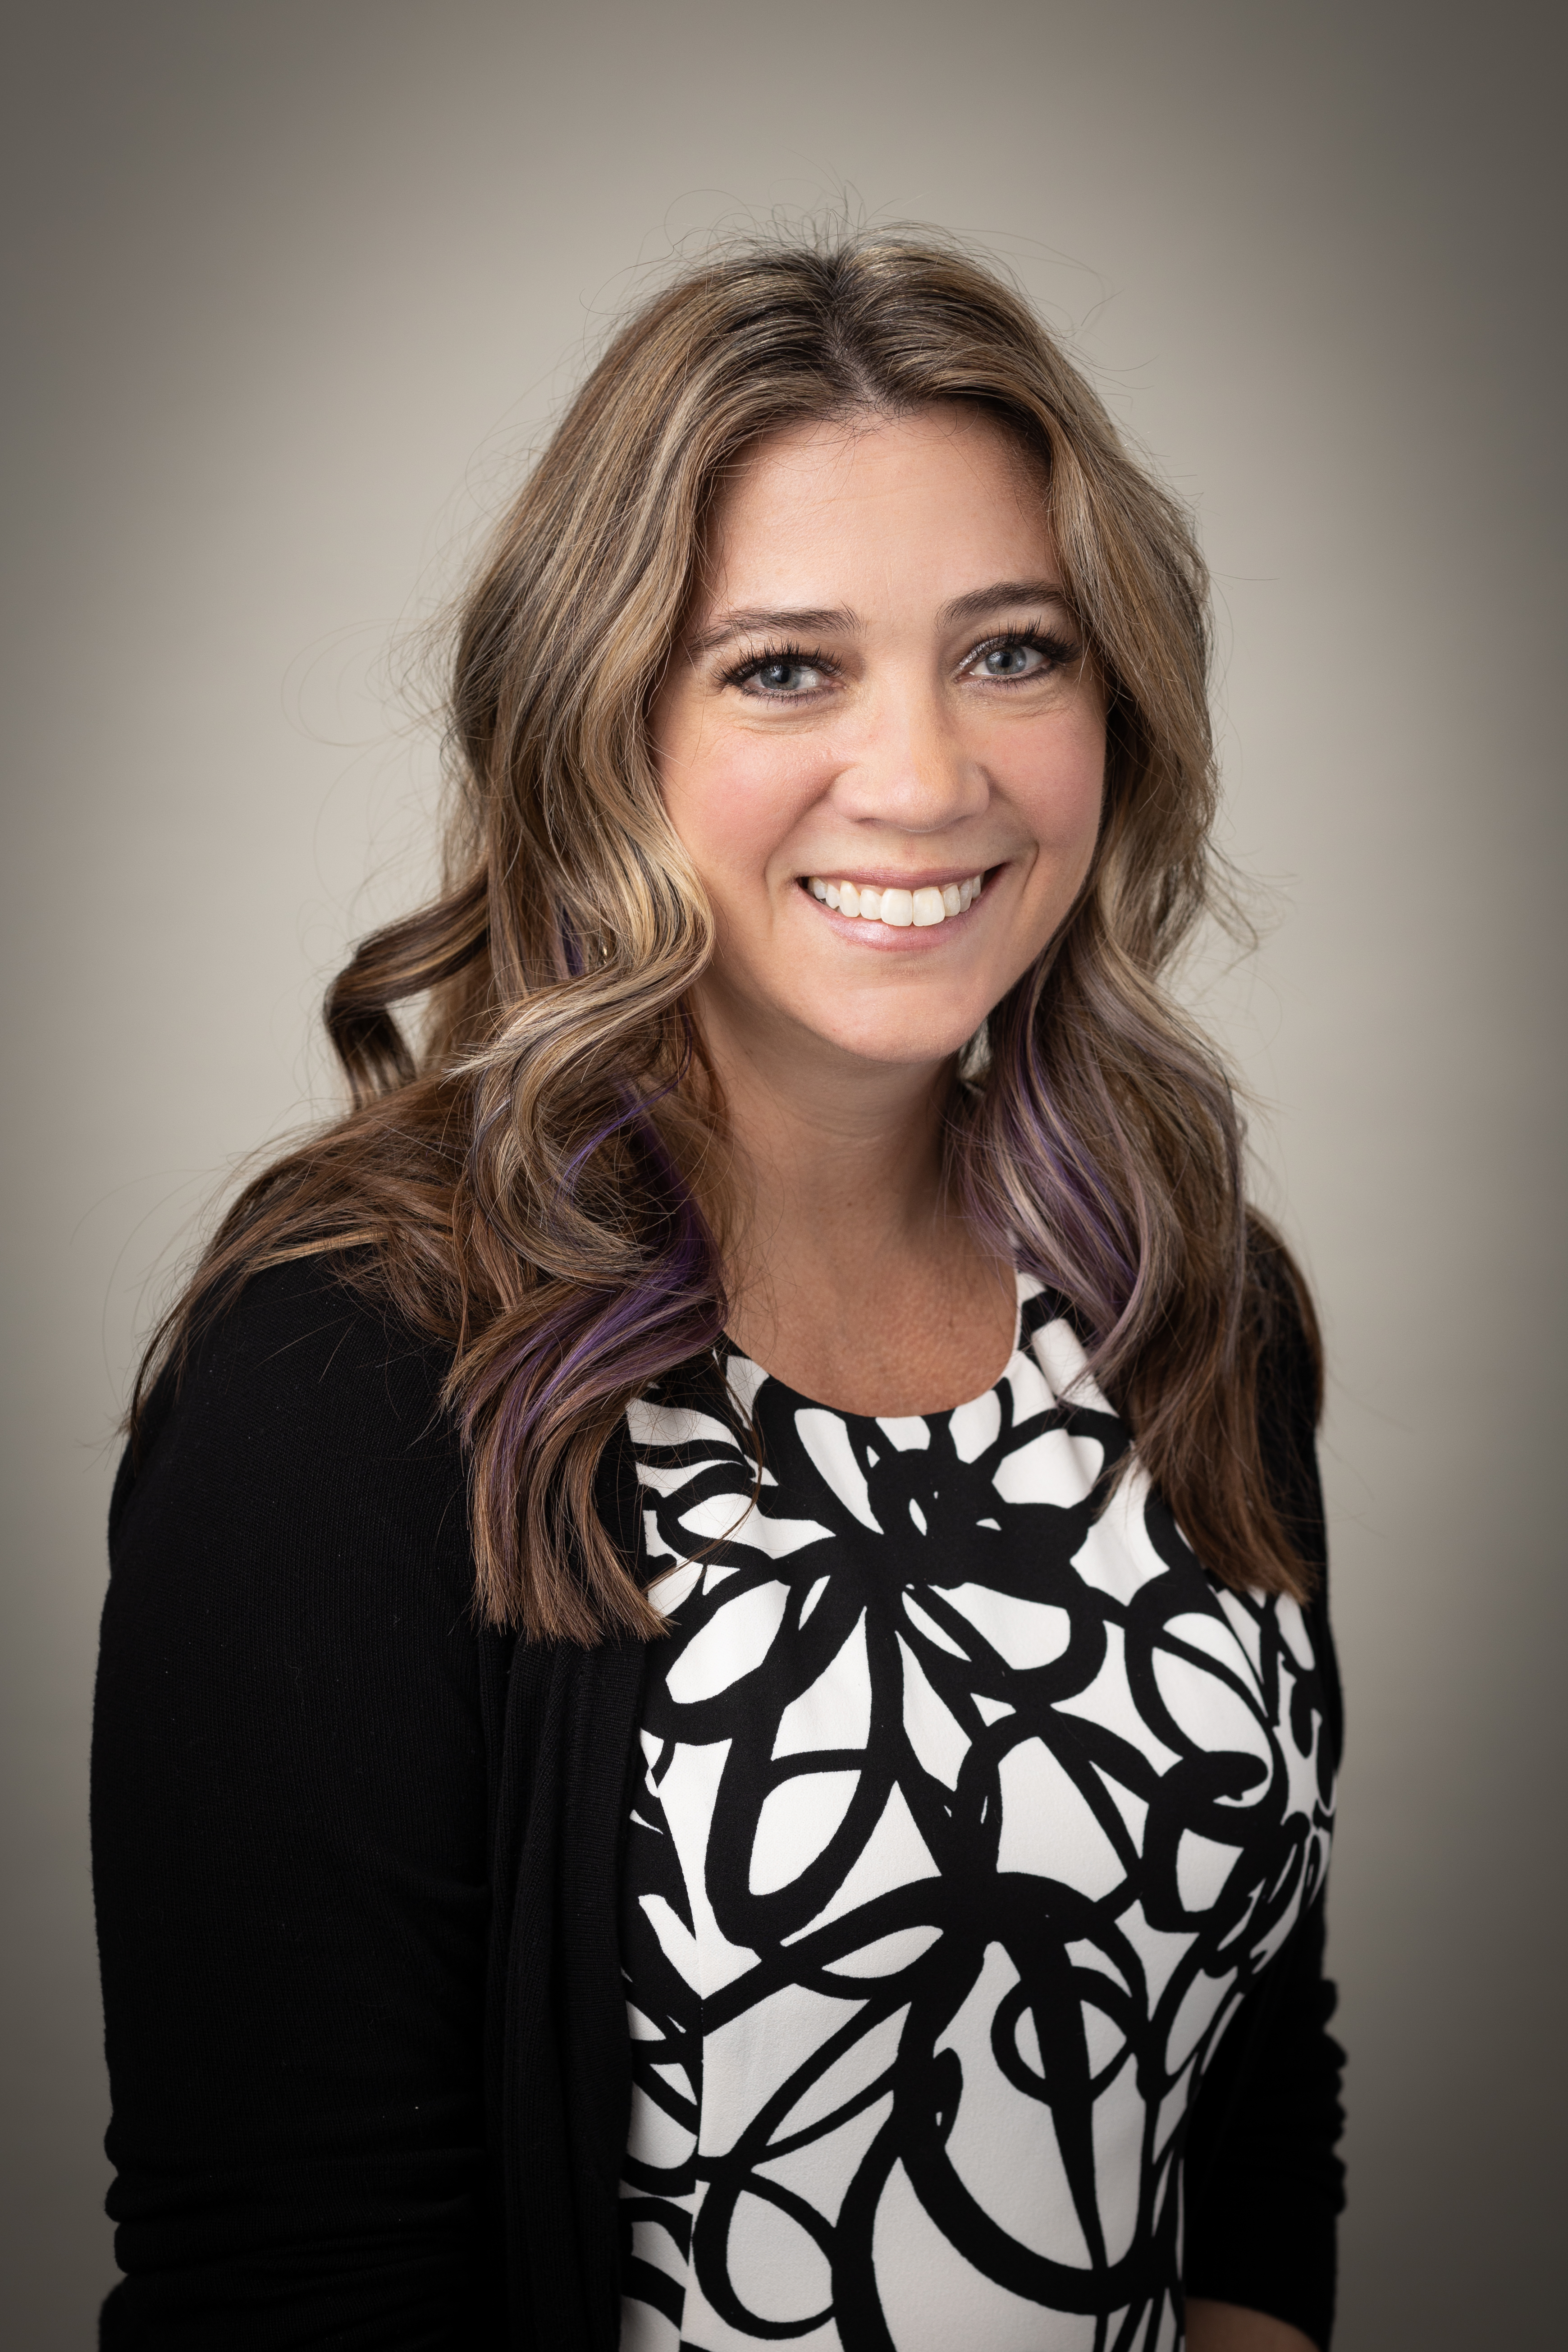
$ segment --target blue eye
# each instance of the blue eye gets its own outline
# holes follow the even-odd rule
[[[769,660],[752,673],[753,681],[768,692],[787,694],[812,689],[819,681],[819,675],[814,667],[802,660],[791,658]]]
[[[966,675],[984,681],[1009,684],[1043,679],[1080,659],[1082,648],[1050,629],[1041,628],[1008,635],[978,647],[966,663]]]
[[[1022,642],[1013,642],[991,647],[983,657],[981,667],[984,676],[1009,679],[1032,675],[1045,665],[1046,656],[1038,646]]]
[[[829,684],[833,667],[825,656],[793,646],[783,646],[771,653],[747,660],[727,674],[723,683],[757,697],[779,699],[805,699]]]

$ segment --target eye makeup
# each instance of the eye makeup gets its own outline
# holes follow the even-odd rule
[[[995,633],[972,647],[957,667],[956,675],[964,678],[982,675],[984,684],[1004,688],[1022,686],[1054,674],[1081,659],[1083,647],[1042,621],[1029,626]],[[771,645],[721,668],[717,677],[719,686],[750,692],[758,698],[783,703],[813,699],[814,689],[790,691],[784,687],[760,684],[769,671],[804,671],[818,673],[829,679],[843,676],[839,665],[820,646],[808,646],[792,640]],[[978,673],[976,667],[993,654],[1016,650],[1040,654],[1042,667],[1010,677]]]
[[[790,668],[818,671],[835,677],[841,674],[836,662],[819,648],[807,648],[795,643],[783,643],[749,656],[720,672],[719,681],[721,687],[750,688],[765,698],[782,702],[809,699],[809,695],[766,688],[757,688],[755,682],[766,670]]]

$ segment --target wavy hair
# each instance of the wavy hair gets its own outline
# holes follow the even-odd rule
[[[1104,820],[1090,874],[1072,916],[992,1014],[955,1078],[946,1149],[952,1192],[987,1242],[1067,1297],[1090,1340],[1093,1373],[1131,1424],[1139,1454],[1200,1558],[1227,1584],[1303,1594],[1308,1579],[1264,1481],[1258,1413],[1258,1355],[1291,1289],[1317,1350],[1310,1303],[1281,1244],[1245,1205],[1240,1117],[1224,1067],[1160,985],[1173,954],[1216,898],[1205,573],[1184,510],[1131,457],[1093,391],[1015,290],[965,252],[921,232],[726,248],[678,276],[615,334],[528,477],[460,609],[451,665],[448,744],[454,791],[443,889],[432,904],[366,939],[330,988],[325,1020],[352,1097],[346,1115],[265,1170],[236,1200],[143,1362],[132,1423],[152,1374],[259,1268],[322,1251],[449,1358],[445,1396],[468,1449],[479,1606],[534,1638],[648,1637],[663,1625],[606,1532],[594,1500],[599,1462],[629,1400],[715,1344],[726,1323],[721,1168],[723,1108],[689,1005],[714,938],[703,889],[664,814],[647,713],[689,606],[715,488],[761,436],[804,422],[973,402],[1012,435],[1033,463],[1066,588],[1105,687],[1109,730]],[[416,1044],[398,1011],[424,1009]]]

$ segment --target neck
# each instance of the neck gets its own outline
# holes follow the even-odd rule
[[[724,1219],[730,1333],[750,1356],[820,1401],[849,1402],[854,1396],[925,1393],[953,1362],[954,1402],[983,1387],[1012,1328],[1012,1272],[987,1260],[944,1192],[942,1131],[955,1073],[952,1057],[915,1064],[878,1064],[824,1046],[820,1038],[760,1034],[711,990],[699,1000],[705,1044],[724,1095],[731,1142],[730,1196]],[[973,1344],[954,1343],[954,1333],[974,1321]],[[924,1361],[928,1347],[942,1352],[937,1371]]]
[[[868,1247],[874,1257],[908,1246],[942,1216],[942,1129],[953,1077],[952,1060],[911,1065],[871,1063],[823,1047],[816,1039],[758,1039],[710,1000],[700,1006],[704,1038],[724,1095],[732,1154],[731,1279],[753,1277],[781,1247],[792,1256],[804,1245],[827,1259],[861,1260]]]

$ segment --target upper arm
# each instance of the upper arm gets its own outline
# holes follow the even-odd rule
[[[1337,1998],[1324,1973],[1325,1919],[1321,1896],[1298,1924],[1225,2034],[1194,2101],[1187,2146],[1186,2279],[1192,2294],[1278,2316],[1321,2346],[1329,2342],[1334,2305],[1336,2220],[1343,2201],[1343,2169],[1336,2151],[1343,2120],[1340,2099],[1343,2053],[1328,2031]],[[1258,1438],[1271,1496],[1314,1582],[1306,1614],[1322,1695],[1323,1798],[1329,1802],[1342,1738],[1342,1699],[1328,1607],[1328,1549],[1314,1443],[1321,1384],[1316,1345],[1282,1262],[1260,1249],[1256,1270],[1269,1305],[1268,1337],[1258,1366]]]
[[[460,1465],[432,1419],[431,1375],[408,1342],[391,1357],[380,1324],[337,1290],[289,1271],[262,1278],[196,1355],[118,1516],[95,1717],[92,1832],[113,2112],[108,2148],[120,2176],[110,2196],[127,2284],[110,2303],[109,2342],[428,2346],[454,2343],[479,2273],[484,2125],[480,2060],[488,1893],[485,1766]]]

